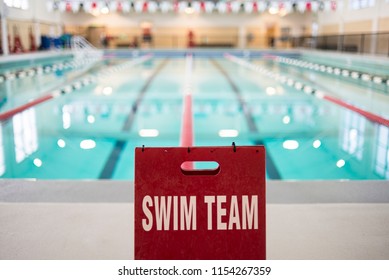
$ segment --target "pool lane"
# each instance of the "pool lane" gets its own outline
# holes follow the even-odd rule
[[[42,97],[55,90],[65,86],[71,83],[71,81],[78,79],[80,76],[97,71],[106,66],[106,61],[102,61],[98,62],[94,61],[71,69],[57,68],[50,68],[50,72],[45,72],[48,66],[40,67],[41,71],[39,72],[35,71],[33,77],[27,74],[22,78],[6,79],[4,82],[0,83],[1,101],[0,113],[15,109],[15,108],[33,100]]]
[[[252,144],[246,138],[241,136],[249,131],[245,118],[235,94],[224,76],[214,65],[210,59],[206,58],[196,58],[193,65],[192,82],[193,95],[192,93],[193,102],[194,146],[230,146],[234,140],[237,145],[248,145]],[[220,137],[222,131],[227,131],[240,132],[234,137]],[[203,166],[197,168],[212,168],[212,166]],[[217,63],[221,60],[216,59]]]
[[[365,105],[358,105],[358,101],[353,100],[351,101],[345,101],[339,98],[333,96],[334,94],[325,89],[323,90],[324,87],[316,83],[300,78],[293,77],[292,75],[285,75],[284,72],[279,73],[278,71],[270,70],[263,66],[253,64],[245,60],[227,54],[226,57],[231,61],[247,68],[254,72],[258,73],[282,84],[286,84],[290,88],[295,89],[306,94],[319,99],[325,100],[361,115],[370,121],[386,126],[389,126],[389,119],[386,117],[387,113],[386,104],[388,100],[381,100],[384,102],[378,104],[385,109],[382,115],[374,113],[371,111],[364,109]],[[389,98],[379,94],[378,98]]]
[[[70,179],[95,179],[99,177],[116,143],[121,140],[125,142],[119,162],[114,172],[113,179],[133,179],[133,157],[128,157],[127,151],[133,149],[133,145],[152,145],[149,139],[144,140],[138,135],[139,128],[144,126],[145,119],[129,121],[128,117],[133,110],[136,101],[147,79],[162,61],[158,60],[147,61],[132,68],[127,68],[119,72],[113,73],[104,78],[97,78],[96,82],[81,89],[75,94],[69,94],[45,103],[16,115],[12,119],[1,123],[2,138],[0,142],[0,176],[8,178]],[[154,111],[155,104],[143,103],[137,109],[137,115],[144,117]],[[166,141],[169,146],[178,141],[178,137]],[[123,127],[127,126],[133,121],[132,128],[128,131],[122,131]],[[149,90],[158,87],[152,85]],[[161,105],[162,111],[166,106]],[[162,130],[161,135],[166,138]]]
[[[146,81],[142,88],[140,90],[132,106],[132,109],[128,115],[126,120],[121,130],[124,132],[130,131],[133,125],[136,114],[144,98],[144,96],[157,75],[161,72],[168,62],[168,59],[165,59],[155,70],[152,74]],[[121,156],[121,154],[125,147],[126,142],[122,140],[117,140],[111,153],[107,159],[105,164],[99,176],[99,179],[111,179]]]
[[[382,171],[381,154],[387,153],[381,149],[381,138],[377,138],[377,130],[383,127],[366,120],[363,116],[338,106],[313,97],[254,71],[224,60],[222,64],[243,93],[259,129],[258,135],[248,135],[249,139],[255,143],[264,143],[282,179],[385,179],[385,171]],[[257,83],[257,90],[252,89]],[[272,68],[269,63],[268,71]]]
[[[162,68],[145,89],[146,83],[165,60],[155,58],[130,69],[112,73],[106,78],[97,78],[96,83],[87,85],[75,94],[69,94],[29,109],[6,122],[0,123],[0,176],[10,178],[73,179],[97,179],[105,171],[113,180],[134,180],[134,147],[139,146],[178,146],[182,121],[183,95],[185,83],[185,61],[181,59],[172,59]],[[192,84],[195,146],[230,146],[233,140],[238,145],[264,144],[268,151],[267,178],[298,179],[384,179],[388,171],[387,156],[389,133],[386,127],[373,124],[354,112],[313,97],[223,59],[214,59],[217,65],[207,58],[196,58],[193,62]],[[235,136],[224,137],[222,131],[234,132]],[[274,64],[263,62],[271,70]]]
[[[148,147],[176,147],[180,145],[180,132],[182,124],[182,115],[185,80],[185,71],[186,63],[184,59],[171,59],[154,79],[144,96],[143,100],[135,117],[130,134],[131,136],[122,152],[113,174],[112,179],[118,180],[134,178],[134,148],[143,146]]]
[[[330,94],[330,97],[341,99],[342,101],[353,105],[366,111],[371,112],[387,119],[389,115],[389,110],[386,103],[389,102],[389,96],[381,91],[381,88],[377,88],[378,86],[372,83],[368,84],[356,81],[351,81],[338,76],[329,75],[325,73],[300,69],[295,66],[282,64],[272,61],[256,60],[254,63],[268,68],[277,73],[286,74],[288,77],[305,82],[313,87],[324,91]],[[386,85],[384,90],[387,90]]]
[[[249,110],[245,100],[244,99],[240,91],[240,90],[232,79],[229,75],[225,70],[216,60],[212,59],[211,61],[212,63],[220,72],[225,78],[235,95],[240,107],[245,117],[247,125],[248,125],[250,132],[254,133],[258,133],[258,129],[256,125],[253,117]]]
[[[248,106],[242,95],[241,91],[232,78],[228,73],[216,60],[212,59],[213,64],[221,73],[225,78],[233,91],[240,105],[240,109],[243,113],[248,127],[249,127],[250,133],[259,134],[260,132]],[[269,178],[272,179],[278,180],[282,179],[280,174],[276,166],[273,161],[272,156],[268,153],[266,153],[266,171]],[[256,141],[254,145],[263,145],[266,149],[266,144],[262,141]]]
[[[359,71],[349,66],[334,66],[326,64],[313,63],[311,62],[299,59],[293,59],[285,57],[278,56],[269,58],[269,59],[280,64],[290,66],[311,72],[320,73],[333,78],[337,79],[341,79],[349,82],[356,83],[361,86],[369,88],[373,86],[377,92],[388,93],[389,80],[388,73],[383,71],[382,75],[376,75],[372,73],[375,69],[374,64],[370,70],[364,71]]]
[[[33,76],[29,76],[22,79],[6,80],[3,86],[6,90],[2,91],[2,102],[0,105],[0,121],[4,121],[15,114],[31,107],[36,106],[51,99],[59,97],[62,95],[78,91],[85,86],[95,82],[99,78],[109,77],[114,73],[133,66],[151,58],[151,53],[140,57],[136,57],[126,62],[103,60],[96,61],[96,58],[91,62],[84,65],[83,60],[75,62],[74,60],[71,65],[77,65],[76,70],[68,72],[61,68],[54,71],[54,65],[51,69],[53,70],[43,74],[49,74],[54,73],[62,78],[57,79],[52,83],[47,84],[49,89],[45,92],[43,92],[36,80],[43,79],[41,75]],[[22,88],[25,82],[33,83],[25,89]],[[22,87],[17,90],[12,90],[11,87]]]

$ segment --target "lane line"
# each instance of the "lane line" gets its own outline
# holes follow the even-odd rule
[[[269,178],[275,180],[279,180],[281,179],[281,175],[278,170],[270,153],[267,149],[265,154],[266,166],[266,172]],[[266,147],[264,141],[260,140],[256,140],[255,143],[255,145],[261,145]]]
[[[123,125],[122,130],[123,132],[127,132],[131,130],[134,121],[136,116],[137,111],[143,100],[144,96],[155,78],[166,65],[169,59],[165,59],[148,79],[140,90],[136,99],[132,107],[132,109],[128,115]],[[116,140],[114,147],[109,155],[101,172],[100,171],[99,179],[111,179],[113,175],[122,153],[126,145],[126,141],[120,140]]]
[[[101,172],[100,171],[99,179],[110,179],[115,171],[116,165],[118,161],[125,146],[126,142],[122,140],[117,140],[115,143],[113,148]]]
[[[255,133],[259,133],[258,129],[253,116],[250,111],[249,107],[247,106],[245,101],[238,87],[222,66],[212,59],[211,61],[217,69],[221,72],[228,82],[234,93],[239,102],[240,106],[241,107],[245,117],[247,125],[248,125],[250,132]],[[282,179],[281,175],[276,166],[270,154],[266,150],[266,171],[270,179],[278,180]],[[254,144],[257,145],[262,145],[266,147],[265,143],[261,140],[256,140]]]
[[[247,124],[249,128],[250,132],[256,133],[260,132],[259,131],[255,123],[254,117],[252,115],[249,108],[246,103],[238,87],[237,86],[222,66],[213,59],[210,60],[213,64],[222,74],[225,77],[233,91],[239,103],[241,109],[244,114]]]

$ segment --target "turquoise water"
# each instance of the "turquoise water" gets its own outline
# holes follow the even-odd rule
[[[95,179],[134,180],[134,148],[141,146],[179,146],[183,98],[187,79],[185,75],[186,59],[161,57],[97,78],[96,82],[84,87],[26,110],[1,124],[0,161],[0,174],[2,178],[75,179]],[[267,153],[267,175],[269,179],[295,180],[360,179],[389,179],[389,132],[388,127],[371,122],[354,112],[307,94],[222,58],[195,58],[190,80],[193,103],[195,146],[226,146],[235,141],[237,145],[265,145]],[[278,73],[285,73],[295,79],[300,79],[345,100],[352,100],[355,105],[370,110],[375,103],[379,103],[374,112],[385,117],[389,116],[389,102],[386,94],[373,87],[330,76],[276,63],[266,59],[256,58],[250,62]],[[0,85],[2,95],[7,97],[0,111],[4,112],[84,76],[96,74],[110,66],[116,67],[129,59],[115,59],[97,63],[93,66],[6,82]],[[143,137],[146,132],[159,134],[154,137]],[[224,132],[232,133],[231,137],[222,137]]]

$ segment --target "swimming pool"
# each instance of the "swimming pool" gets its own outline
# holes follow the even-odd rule
[[[118,52],[106,52],[105,60],[78,64],[68,57],[48,62],[37,62],[31,66],[35,74],[20,75],[19,67],[10,67],[0,72],[5,78],[0,85],[2,102],[0,116],[49,94],[50,98],[15,114],[0,123],[0,174],[2,178],[91,179],[134,180],[134,148],[141,146],[179,146],[184,92],[190,91],[193,99],[194,141],[195,146],[229,146],[233,141],[238,145],[265,145],[267,153],[267,178],[276,180],[389,179],[389,129],[386,122],[389,116],[388,69],[378,71],[373,62],[360,64],[352,61],[347,64],[341,59],[324,59],[314,54],[234,51],[227,58],[224,51],[195,52],[188,71],[188,59],[185,52],[149,52]],[[11,71],[16,72],[14,79],[8,79]],[[345,107],[345,103],[352,105],[356,110]],[[52,70],[44,72],[47,65]]]

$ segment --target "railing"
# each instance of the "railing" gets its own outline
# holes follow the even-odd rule
[[[263,36],[256,35],[252,37],[247,36],[240,38],[236,35],[199,35],[194,38],[194,48],[239,48],[239,46],[244,46],[249,49],[256,49],[273,48],[277,49],[292,48],[304,48],[326,50],[364,54],[372,54],[389,56],[389,32],[386,33],[352,34],[313,36],[289,37],[284,37],[272,38],[265,35]],[[188,37],[185,35],[164,35],[154,34],[152,42],[148,47],[155,48],[172,48],[170,49],[185,48],[188,46]],[[139,43],[136,47],[143,47],[141,35],[136,37],[120,38],[111,37],[109,48],[123,48],[134,47],[133,40]]]
[[[311,36],[295,37],[289,39],[292,47],[300,47],[313,49],[328,50],[343,52],[347,52],[363,54],[369,54],[382,55],[389,56],[389,33],[370,33],[368,34],[353,34],[331,35],[317,36],[315,37]]]
[[[165,35],[157,34],[153,34],[151,42],[148,43],[143,40],[142,36],[124,36],[116,37],[114,36],[109,38],[108,45],[107,47],[112,48],[144,47],[161,48],[179,49],[188,47],[190,41],[187,35],[182,34]],[[239,38],[235,35],[227,35],[223,36],[219,35],[198,35],[193,38],[194,47],[199,48],[234,48],[238,47],[239,43]]]
[[[83,37],[81,36],[73,36],[71,40],[71,48],[76,58],[77,59],[81,58],[86,59],[92,59],[92,60],[101,58],[104,52],[100,50],[95,47]]]
[[[198,34],[194,39],[194,48],[238,48],[241,46],[248,49],[261,49],[272,48],[276,49],[295,48],[303,48],[344,52],[379,55],[389,56],[389,32],[383,33],[345,34],[315,36],[285,37],[272,38],[265,35],[261,36],[257,34],[250,37],[249,35],[241,37],[235,34],[215,35],[217,34]],[[70,42],[62,46],[65,48],[71,47],[77,57],[90,58],[101,57],[102,51],[98,48],[108,48],[112,49],[121,48],[145,48],[168,49],[180,49],[188,47],[189,43],[188,36],[183,34],[172,35],[154,34],[152,42],[145,44],[142,37],[138,35],[134,36],[130,35],[117,37],[115,36],[110,37],[106,46],[98,45],[94,46],[83,37],[79,36],[72,36]]]

